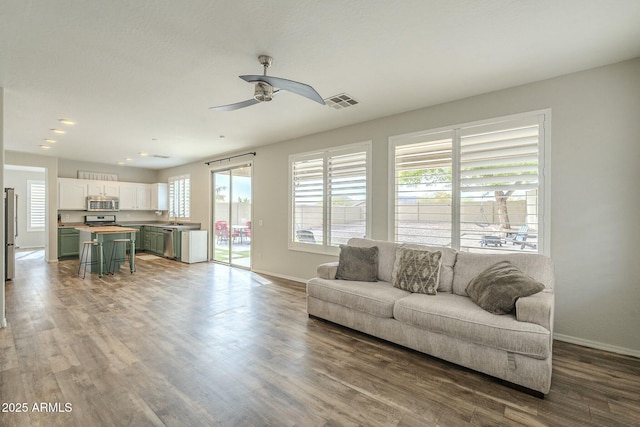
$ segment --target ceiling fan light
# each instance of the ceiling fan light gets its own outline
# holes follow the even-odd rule
[[[262,102],[269,101],[273,100],[273,87],[267,84],[259,82],[255,84],[254,99]]]

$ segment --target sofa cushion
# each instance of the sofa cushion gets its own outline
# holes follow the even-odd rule
[[[545,285],[545,289],[552,290],[554,285],[554,276],[552,260],[546,256],[538,254],[483,254],[464,252],[458,252],[454,268],[453,287],[453,293],[467,297],[466,288],[472,279],[491,266],[501,261],[509,261],[521,271],[535,280]]]
[[[399,321],[412,326],[499,349],[506,351],[543,359],[549,356],[551,351],[551,344],[550,332],[542,326],[530,323],[518,322],[513,315],[496,316],[482,309],[467,297],[453,294],[441,293],[434,297],[422,294],[414,293],[398,300],[394,307],[394,317]]]
[[[516,267],[508,261],[501,261],[488,268],[471,280],[465,291],[473,301],[478,305],[489,312],[494,314],[501,315],[513,312],[515,309],[515,305],[517,298],[526,297],[540,292],[544,289],[544,285],[524,274]]]
[[[454,266],[456,262],[457,251],[451,248],[412,244],[408,243],[401,246],[413,249],[418,249],[432,251],[440,251],[442,254],[439,277],[438,292],[452,292],[454,272]]]
[[[361,247],[369,247],[378,246],[378,279],[385,282],[392,282],[392,275],[396,254],[396,250],[399,245],[397,243],[384,241],[374,240],[362,238],[351,238],[348,242],[348,246]]]
[[[394,287],[411,292],[421,293],[431,295],[436,295],[437,291],[442,252],[438,251],[433,252],[425,250],[398,247],[396,253],[396,258],[393,273],[392,283]]]
[[[339,262],[336,274],[336,279],[360,281],[373,282],[377,281],[378,267],[378,248],[375,246],[368,248],[340,245],[340,249]]]
[[[410,292],[395,288],[388,282],[379,281],[377,282],[369,282],[338,280],[331,280],[316,278],[312,278],[307,283],[307,294],[318,299],[330,302],[378,317],[389,318],[393,318],[393,307],[395,302],[400,298],[410,295]]]

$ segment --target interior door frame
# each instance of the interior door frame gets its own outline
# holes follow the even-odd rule
[[[251,190],[251,196],[250,217],[253,224],[254,209],[253,204],[254,195],[253,191],[254,187],[253,182],[253,170],[254,164],[253,159],[249,160],[230,162],[226,164],[210,168],[209,191],[209,220],[211,232],[209,238],[209,245],[211,249],[209,259],[209,261],[231,266],[237,268],[252,270],[253,260],[253,233],[249,244],[250,258],[249,267],[232,263],[231,258],[228,262],[222,262],[215,259],[215,247],[216,243],[215,226],[215,174],[221,172],[230,171],[230,183],[232,179],[231,171],[238,168],[245,167],[251,168],[250,182]],[[230,214],[232,204],[230,202],[229,207]],[[232,194],[229,195],[231,200]]]

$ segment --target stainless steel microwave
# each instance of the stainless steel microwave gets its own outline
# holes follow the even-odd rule
[[[119,211],[119,198],[110,196],[87,196],[87,211]]]

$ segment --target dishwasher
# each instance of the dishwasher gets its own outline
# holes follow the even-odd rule
[[[174,259],[176,258],[174,247],[174,229],[166,228],[163,231],[163,237],[164,247],[163,256],[167,258]]]

